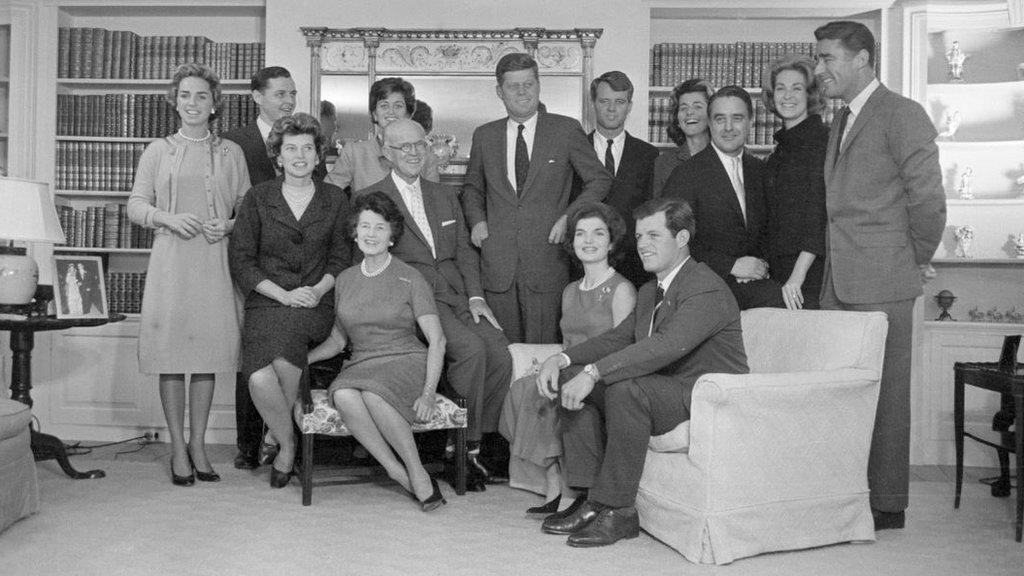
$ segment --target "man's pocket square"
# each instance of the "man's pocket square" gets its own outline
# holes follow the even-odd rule
[[[449,220],[445,221],[442,221],[441,226],[444,227],[451,226],[449,225],[455,224],[456,220]]]

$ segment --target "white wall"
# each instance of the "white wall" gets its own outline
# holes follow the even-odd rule
[[[308,88],[310,80],[310,52],[299,29],[304,26],[324,26],[332,28],[372,27],[433,29],[542,27],[551,29],[604,28],[603,37],[595,44],[594,75],[615,69],[625,72],[639,88],[633,99],[637,102],[627,125],[628,131],[641,138],[647,137],[646,98],[650,28],[649,10],[639,2],[622,3],[605,0],[576,0],[569,2],[554,2],[549,0],[484,1],[462,0],[390,0],[385,3],[362,0],[312,0],[301,2],[290,0],[266,0],[267,65],[283,65],[290,70],[300,91],[300,108],[308,107]]]

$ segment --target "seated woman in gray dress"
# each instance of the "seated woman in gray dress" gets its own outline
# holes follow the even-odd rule
[[[428,474],[421,463],[411,428],[412,421],[429,421],[436,404],[436,391],[443,364],[445,344],[432,289],[418,271],[390,254],[388,248],[399,240],[404,230],[404,221],[398,206],[381,191],[359,196],[354,203],[352,217],[354,239],[363,256],[362,264],[345,269],[336,279],[336,318],[329,338],[309,353],[309,363],[334,357],[350,343],[352,355],[329,388],[329,395],[350,432],[386,470],[388,475],[419,501],[423,511],[430,511],[446,503],[437,484]],[[428,341],[425,346],[417,336],[417,326]]]
[[[276,489],[285,486],[293,474],[295,443],[291,415],[309,347],[327,338],[333,319],[335,277],[350,264],[350,243],[347,236],[348,200],[336,186],[313,180],[312,174],[323,155],[326,142],[316,118],[300,113],[276,120],[267,142],[268,151],[284,176],[257,185],[248,192],[240,208],[229,248],[231,271],[236,286],[246,300],[242,338],[241,371],[247,375],[253,402],[280,448],[271,468],[270,485]]]
[[[636,291],[631,282],[612,268],[610,261],[622,257],[617,248],[628,229],[617,211],[602,203],[584,203],[569,215],[567,229],[574,232],[564,240],[565,249],[583,266],[584,278],[568,285],[563,291],[560,327],[563,337],[563,349],[576,345],[613,328],[631,313],[636,301]],[[535,372],[513,383],[504,403],[498,430],[511,443],[509,473],[511,486],[546,495],[546,505],[528,509],[527,513],[544,515],[557,512],[563,489],[559,460],[562,450],[558,426],[558,406],[539,393]]]

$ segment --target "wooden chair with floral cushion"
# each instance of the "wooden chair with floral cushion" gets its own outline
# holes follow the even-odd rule
[[[303,506],[311,506],[313,485],[314,441],[316,435],[337,437],[352,436],[329,398],[326,388],[337,374],[341,364],[335,359],[315,364],[302,371],[300,382],[300,402],[295,403],[294,420],[301,433],[302,464],[299,473],[302,489]],[[456,494],[463,495],[466,491],[466,438],[467,412],[463,398],[450,399],[439,393],[436,397],[436,407],[433,418],[428,422],[412,424],[413,433],[443,430],[454,430],[456,458]]]

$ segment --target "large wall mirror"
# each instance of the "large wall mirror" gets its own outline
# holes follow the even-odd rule
[[[343,145],[346,141],[366,139],[370,129],[368,99],[369,87],[377,78],[400,75],[415,86],[418,99],[430,104],[433,117],[432,133],[453,135],[458,143],[458,152],[452,168],[462,165],[469,152],[473,130],[481,124],[505,116],[504,106],[496,96],[494,70],[499,59],[509,52],[528,52],[537,59],[541,81],[541,100],[548,111],[577,118],[588,131],[594,122],[588,92],[593,73],[592,61],[594,45],[602,33],[602,29],[548,30],[541,28],[520,28],[504,30],[442,30],[336,29],[303,27],[302,31],[311,50],[311,110],[319,110],[321,100],[331,102],[336,107],[338,128],[334,137]]]

